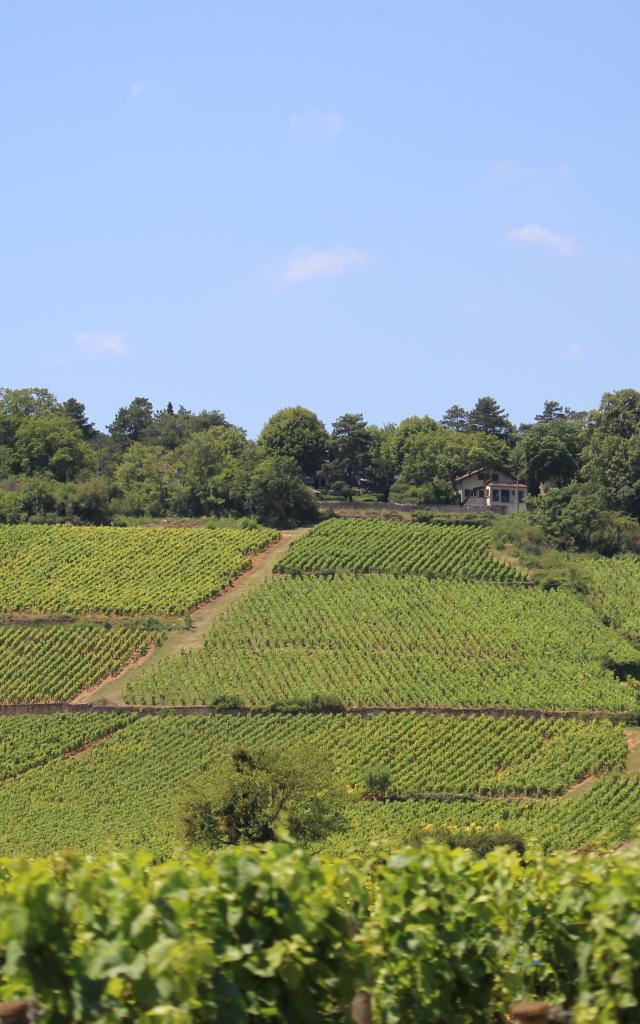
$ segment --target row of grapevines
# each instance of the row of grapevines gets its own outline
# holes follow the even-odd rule
[[[143,627],[110,626],[82,623],[67,625],[0,625],[0,703],[27,703],[68,700],[82,690],[95,685],[103,678],[120,670],[126,662],[143,654],[152,641],[153,634]]]
[[[43,748],[51,752],[51,761],[4,785],[0,802],[0,850],[5,853],[41,854],[52,848],[75,846],[89,852],[148,845],[159,855],[167,854],[178,841],[176,798],[189,780],[203,780],[233,748],[267,746],[314,750],[327,754],[355,801],[353,827],[339,840],[349,845],[357,841],[360,817],[375,822],[382,840],[386,828],[375,815],[396,815],[414,825],[431,821],[436,810],[444,821],[454,820],[457,808],[465,820],[497,821],[504,809],[528,811],[529,804],[497,799],[455,801],[459,796],[557,792],[589,772],[619,769],[624,761],[624,743],[619,728],[608,722],[497,720],[480,717],[459,719],[413,715],[383,715],[370,717],[307,715],[271,715],[183,717],[169,714],[136,719],[80,758],[54,758],[67,742],[69,724],[58,725],[55,716],[37,720],[23,716],[16,731],[16,742],[22,742],[30,719]],[[362,800],[370,770],[388,770],[391,788],[397,794],[450,794],[452,801],[429,800],[373,806]],[[563,845],[573,817],[581,820],[592,794],[563,804],[563,813],[552,820],[550,845]],[[530,835],[542,807],[560,806],[549,798],[530,804],[536,814],[525,832]],[[17,775],[22,755],[16,753],[16,767],[12,770],[6,753],[7,773]],[[625,818],[625,838],[633,820]],[[102,715],[80,717],[98,719],[102,729]],[[637,799],[632,812],[640,811]]]
[[[629,555],[612,558],[588,555],[566,556],[578,577],[587,587],[587,599],[603,619],[619,630],[640,635],[640,560],[635,556]]]
[[[404,850],[369,867],[326,857],[314,857],[280,844],[259,848],[230,848],[213,855],[192,855],[157,864],[146,854],[85,858],[72,852],[29,863],[4,859],[0,879],[0,954],[3,964],[1,995],[37,995],[45,1024],[92,1020],[154,1022],[286,1021],[290,1024],[349,1020],[348,1005],[359,988],[371,992],[374,1019],[381,1024],[409,1021],[468,1024],[507,1019],[513,1000],[538,994],[570,1010],[575,1024],[620,1024],[637,1020],[640,1005],[638,852],[629,850],[606,858],[578,855],[522,860],[501,850],[479,861],[469,852],[430,845],[419,851]]]
[[[373,575],[365,578],[342,577],[331,579],[277,577],[258,588],[218,619],[207,636],[205,649],[170,657],[128,686],[124,694],[130,703],[205,704],[226,701],[263,706],[330,693],[353,705],[398,705],[632,710],[637,708],[637,692],[602,665],[612,663],[637,670],[640,656],[633,646],[607,629],[590,609],[568,592],[516,587],[489,587],[481,583],[459,583]]]
[[[249,554],[261,548],[277,536],[275,531],[263,528],[245,530],[229,529],[178,529],[154,530],[143,527],[125,528],[21,525],[0,527],[0,611],[24,611],[41,613],[180,614],[217,593],[250,564]]]
[[[450,578],[513,581],[522,578],[515,568],[492,557],[488,550],[490,530],[476,527],[431,525],[342,518],[325,522],[297,541],[277,567],[278,572],[332,574],[338,571],[387,573],[395,575],[415,575],[433,578]]]
[[[591,848],[607,849],[620,844],[634,835],[640,820],[640,777],[619,771],[603,774],[584,794],[574,797],[549,797],[525,800],[489,799],[485,800],[443,799],[409,800],[401,802],[360,801],[347,806],[348,828],[343,832],[335,833],[322,843],[323,848],[334,854],[353,852],[366,856],[374,846],[389,849],[420,837],[424,840],[434,828],[449,827],[455,832],[460,829],[507,830],[522,837],[528,843],[541,845],[546,851]]]
[[[53,759],[77,750],[128,725],[133,718],[125,712],[101,712],[96,714],[76,713],[63,713],[48,715],[16,715],[0,716],[0,781],[13,778],[35,767],[46,764]]]

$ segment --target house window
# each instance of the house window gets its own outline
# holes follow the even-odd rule
[[[502,503],[509,503],[510,497],[509,491],[507,490],[501,490],[501,499],[500,499]]]
[[[499,502],[500,498],[499,490],[495,489],[492,492],[492,500],[495,502]]]
[[[493,473],[491,478],[492,480],[492,482],[498,482],[499,480],[499,474],[497,473]]]
[[[472,496],[472,492],[470,489],[466,488],[465,488],[464,492],[465,498],[468,498]]]

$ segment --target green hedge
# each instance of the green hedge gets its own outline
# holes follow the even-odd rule
[[[522,996],[544,996],[573,1010],[575,1024],[630,1024],[640,1016],[640,851],[628,850],[606,856],[570,855],[522,860],[500,849],[479,860],[472,852],[436,846],[403,852],[371,864],[311,856],[282,844],[258,848],[232,848],[213,855],[179,855],[158,865],[145,853],[94,858],[67,853],[40,860],[8,859],[0,860],[0,997],[35,994],[45,1009],[44,1022],[193,1022],[199,1024],[262,1021],[347,1021],[349,1000],[360,986],[372,991],[375,1019],[383,1024],[409,1021],[457,1024],[503,1021],[511,1001]]]

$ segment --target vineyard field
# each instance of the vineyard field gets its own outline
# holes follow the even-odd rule
[[[372,575],[365,578],[345,576],[333,579],[277,577],[257,588],[217,620],[206,637],[204,649],[170,657],[124,689],[128,703],[178,704],[211,704],[222,700],[261,707],[330,694],[353,706],[447,706],[632,711],[639,707],[635,687],[619,680],[609,666],[616,665],[639,672],[640,654],[632,645],[605,627],[584,603],[566,591],[427,580]]]
[[[222,755],[237,746],[271,746],[325,752],[353,797],[348,813],[354,828],[329,841],[347,848],[355,844],[361,851],[379,826],[381,836],[398,834],[398,829],[437,821],[494,823],[506,816],[530,835],[541,835],[550,846],[564,846],[572,828],[596,836],[592,794],[564,803],[550,797],[522,802],[505,799],[459,799],[465,797],[557,793],[589,773],[607,772],[599,783],[618,778],[626,754],[621,728],[608,722],[498,720],[477,716],[461,719],[412,715],[371,717],[261,714],[242,716],[183,717],[169,714],[131,720],[116,713],[108,715],[23,716],[0,721],[0,766],[5,778],[0,803],[0,852],[36,855],[69,845],[88,852],[144,845],[164,855],[178,842],[176,801],[188,781],[201,780],[216,769]],[[410,799],[403,803],[363,802],[368,771],[382,768],[389,771],[390,786],[399,796],[449,795],[448,801]],[[636,786],[624,791],[616,781],[604,789],[611,800],[610,829],[631,830],[631,812],[640,809],[640,792]],[[66,759],[61,754],[99,736],[99,732],[112,734],[80,756]],[[44,755],[49,762],[35,767]]]
[[[95,714],[63,713],[48,716],[42,715],[22,715],[0,716],[0,780],[14,778],[31,769],[46,764],[51,760],[81,748],[128,725],[133,718],[126,713],[114,712]]]
[[[277,537],[277,533],[269,529],[167,529],[21,525],[0,527],[0,611],[45,614],[65,613],[74,615],[92,613],[133,615],[137,614],[180,615],[219,592],[250,564],[250,555]]]
[[[139,657],[146,651],[154,636],[158,635],[141,626],[125,626],[80,623],[67,625],[0,625],[0,703],[60,702],[69,700],[84,689],[94,686],[102,679],[119,671],[130,659]]]
[[[314,528],[309,534],[297,541],[276,568],[281,573],[307,573],[330,575],[340,572],[365,573],[381,573],[401,576],[412,575],[434,578],[476,579],[503,582],[516,581],[523,578],[516,568],[494,558],[489,551],[490,529],[460,525],[447,526],[348,519],[333,519]]]
[[[351,850],[365,856],[373,847],[394,848],[419,835],[424,840],[434,828],[481,830],[503,829],[520,836],[528,843],[540,845],[547,853],[559,849],[573,850],[594,847],[606,849],[616,846],[633,836],[640,820],[640,777],[622,772],[606,773],[583,795],[576,799],[547,798],[536,801],[493,800],[477,801],[410,800],[403,802],[361,802],[348,805],[347,814],[349,823],[346,833],[336,833],[321,844],[324,851],[342,854]]]
[[[601,556],[578,555],[568,556],[579,577],[587,587],[588,601],[601,617],[615,628],[627,633],[640,635],[640,561],[636,556],[630,555],[608,558]]]

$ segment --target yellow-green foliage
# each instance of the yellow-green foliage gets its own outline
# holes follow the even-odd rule
[[[393,575],[413,575],[435,578],[481,579],[495,581],[514,581],[523,578],[515,568],[492,557],[488,549],[491,533],[489,529],[462,525],[450,526],[388,522],[360,519],[333,519],[317,527],[295,543],[277,568],[282,572],[328,575],[342,571],[358,573],[387,573]]]
[[[217,593],[250,563],[248,555],[276,537],[276,532],[268,529],[231,530],[126,528],[26,525],[22,526],[0,526],[0,610],[57,613],[179,614]]]
[[[552,721],[388,714],[379,716],[254,714],[248,715],[182,716],[170,713],[131,719],[101,713],[0,719],[0,768],[7,781],[0,790],[0,853],[40,853],[70,845],[96,854],[114,846],[127,849],[145,844],[165,856],[179,840],[178,802],[188,783],[206,781],[232,749],[306,749],[324,754],[352,795],[349,830],[331,837],[328,844],[339,851],[353,846],[366,854],[371,841],[398,843],[412,831],[432,823],[467,825],[475,821],[492,828],[501,821],[528,839],[538,838],[549,848],[611,843],[628,838],[640,816],[640,786],[637,779],[619,774],[626,754],[621,728],[608,722]],[[391,794],[411,799],[385,804],[364,799],[368,774],[380,768],[388,770]],[[543,795],[559,792],[588,773],[605,773],[591,791],[570,801]],[[66,759],[62,754],[96,737],[100,729],[113,733],[82,755]],[[500,799],[507,795],[540,795],[541,799]]]
[[[95,685],[103,678],[120,670],[129,659],[141,656],[147,649],[152,640],[152,632],[141,626],[116,626],[82,623],[70,625],[0,625],[0,703],[30,703],[42,701],[66,701],[84,689]]]
[[[587,599],[597,613],[614,627],[628,633],[640,634],[640,561],[637,556],[629,555],[610,558],[599,556],[580,555],[570,557],[569,561],[577,576],[583,583],[586,589]]]

